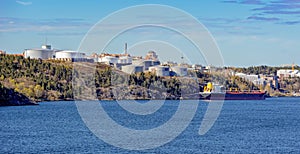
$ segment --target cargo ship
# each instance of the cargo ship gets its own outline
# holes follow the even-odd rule
[[[243,92],[239,92],[241,91],[235,92],[228,91],[223,93],[219,92],[206,92],[200,93],[200,99],[207,100],[265,100],[266,92],[257,91]]]
[[[221,86],[215,86],[211,83],[208,83],[206,87],[205,85],[204,92],[200,92],[200,99],[205,100],[265,100],[266,96],[266,92],[258,91],[237,91],[239,90],[231,91],[233,90],[227,91],[222,91],[220,87]]]

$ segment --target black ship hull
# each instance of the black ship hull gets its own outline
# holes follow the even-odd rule
[[[265,97],[266,93],[264,92],[231,92],[221,93],[217,93],[211,92],[213,93],[200,93],[200,99],[207,100],[265,100]]]

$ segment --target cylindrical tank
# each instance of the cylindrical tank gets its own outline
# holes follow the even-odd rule
[[[119,61],[118,60],[116,57],[110,56],[107,56],[99,58],[99,62],[110,63],[115,64]]]
[[[25,58],[29,58],[30,56],[30,58],[39,59],[46,59],[53,58],[54,54],[54,51],[53,50],[45,49],[26,49],[24,52],[24,56]]]
[[[58,58],[85,58],[85,53],[81,53],[76,51],[62,50],[64,51],[60,51],[56,52],[55,57]]]

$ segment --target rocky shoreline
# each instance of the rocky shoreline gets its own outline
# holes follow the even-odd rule
[[[30,100],[29,98],[22,94],[17,92],[12,89],[8,89],[3,87],[1,88],[0,101],[0,106],[13,106],[30,105],[39,105],[34,101]]]

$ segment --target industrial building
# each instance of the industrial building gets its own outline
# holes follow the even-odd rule
[[[23,53],[24,57],[27,58],[40,59],[44,59],[55,58],[55,54],[56,50],[51,49],[51,45],[43,45],[42,48],[38,49],[25,49]]]
[[[158,56],[157,56],[156,52],[153,51],[149,51],[146,56],[145,59],[141,58],[136,58],[132,60],[132,64],[137,65],[143,66],[144,70],[144,71],[148,71],[149,69],[149,67],[154,66],[160,65],[160,61],[158,60]]]
[[[134,60],[133,59],[132,64],[136,65],[140,65],[144,67],[144,71],[150,70],[149,69],[149,67],[154,66],[160,65],[160,61],[149,60],[139,59],[138,60]]]
[[[67,50],[60,50],[62,51],[57,51],[55,54],[55,60],[67,61],[76,62],[94,62],[94,60],[92,59],[87,59],[85,53],[75,51]]]
[[[188,75],[188,71],[186,67],[174,66],[172,68],[171,66],[171,70],[175,73],[176,76],[187,76]]]
[[[46,59],[52,59],[64,61],[69,61],[73,62],[78,61],[88,61],[86,62],[95,61],[92,59],[87,59],[85,53],[77,52],[78,51],[64,50],[56,50],[51,48],[51,45],[43,45],[42,48],[38,49],[25,49],[23,53],[24,57],[26,58],[41,59],[45,60]]]
[[[124,54],[117,54],[101,53],[98,57],[98,62],[100,62],[105,63],[110,65],[121,66],[128,65],[132,64],[132,58],[127,52],[127,43],[125,43]]]
[[[63,50],[59,51],[55,53],[55,57],[56,59],[65,58],[86,58],[86,57],[85,53],[78,52],[76,51],[66,50]]]
[[[122,66],[131,65],[132,63],[132,57],[128,54],[110,54],[102,53],[98,58],[98,62],[104,63],[108,65],[112,65],[116,68],[121,69]]]
[[[265,83],[265,79],[260,78],[260,76],[258,75],[252,74],[248,75],[243,73],[236,73],[235,76],[237,76],[251,82],[256,85],[264,85]]]
[[[132,57],[128,56],[130,55],[127,55],[119,57],[118,62],[120,64],[132,64]]]
[[[98,60],[100,60],[97,62],[101,62],[107,64],[116,64],[118,62],[118,58],[110,55],[107,55],[101,54]]]
[[[144,69],[143,66],[135,65],[124,65],[126,66],[121,66],[121,70],[126,73],[131,74],[138,73],[139,72],[143,72]]]
[[[153,67],[149,67],[149,71],[153,72],[158,76],[170,76],[170,68],[167,66],[151,66]]]
[[[300,73],[299,70],[291,69],[280,69],[282,70],[277,70],[277,75],[279,78],[283,78],[296,77],[300,77]]]

